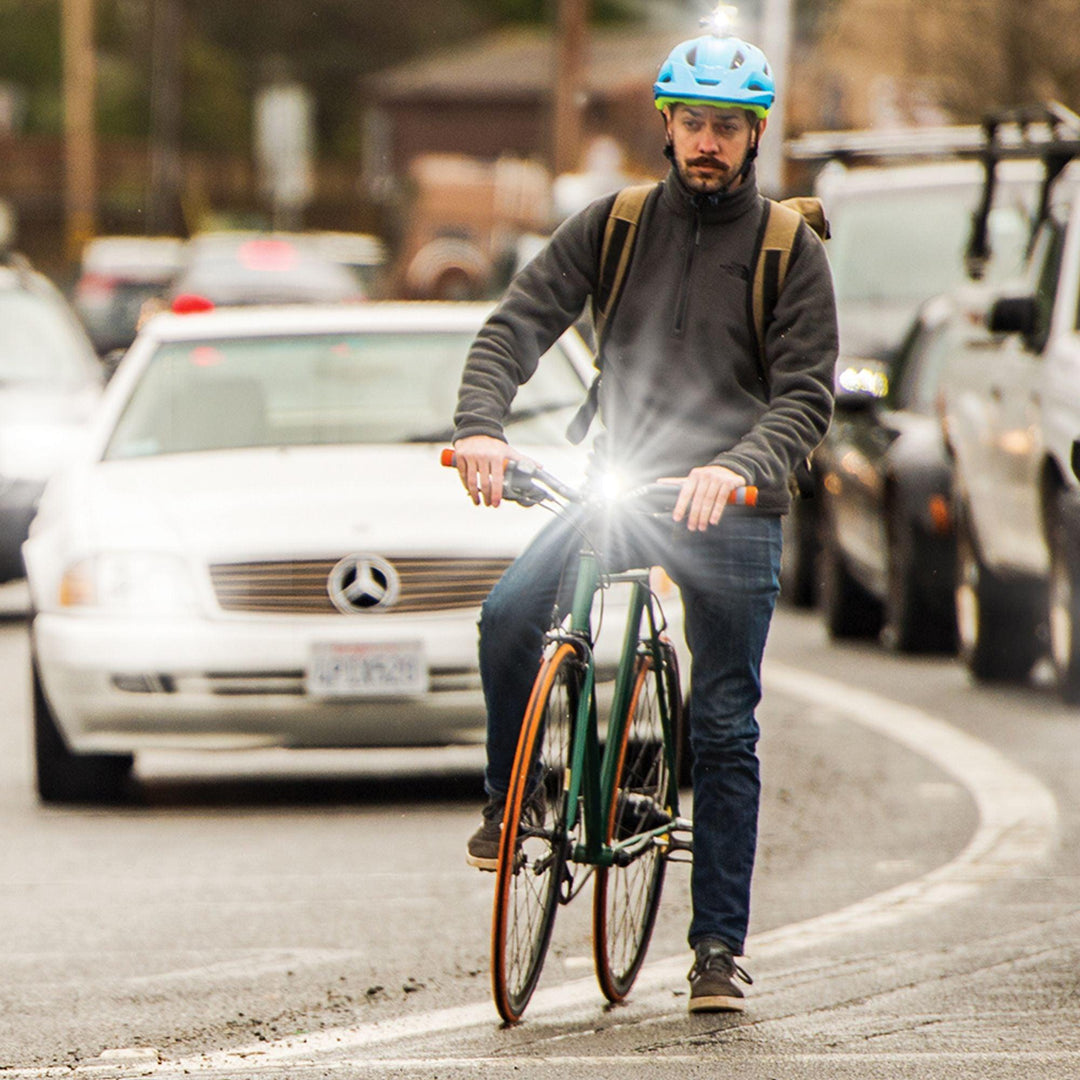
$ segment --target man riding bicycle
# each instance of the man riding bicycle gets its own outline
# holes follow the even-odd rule
[[[598,394],[604,459],[637,481],[671,478],[680,488],[670,527],[640,530],[624,542],[638,565],[662,565],[681,589],[690,653],[690,735],[693,752],[694,842],[690,944],[692,950],[690,1011],[741,1010],[745,1000],[736,979],[749,980],[735,962],[746,939],[760,793],[757,751],[761,659],[778,590],[782,516],[790,507],[789,478],[822,438],[830,421],[837,332],[832,284],[823,246],[807,223],[800,224],[760,350],[750,314],[750,288],[768,202],[757,193],[754,162],[775,92],[768,61],[757,47],[733,37],[704,36],[676,46],[661,68],[653,93],[665,127],[669,172],[646,201],[618,304],[605,329]],[[601,245],[615,196],[610,194],[563,222],[539,255],[517,275],[470,349],[459,394],[454,445],[461,479],[474,503],[500,504],[505,460],[523,457],[505,442],[502,423],[518,387],[532,375],[540,357],[579,316],[601,287]],[[469,863],[488,870],[497,867],[500,825],[515,746],[565,566],[579,544],[572,523],[552,521],[507,571],[483,605],[480,623],[480,665],[487,709],[487,762],[483,823],[467,844]],[[759,489],[757,508],[724,508],[731,491],[751,483]]]

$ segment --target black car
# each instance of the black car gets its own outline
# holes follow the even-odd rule
[[[904,652],[953,652],[956,648],[954,593],[956,551],[950,503],[951,475],[937,404],[938,381],[946,355],[976,301],[965,293],[935,298],[921,307],[886,378],[875,376],[876,385],[859,385],[858,372],[849,373],[855,384],[839,390],[833,424],[814,460],[819,473],[822,611],[830,634],[836,638],[871,637],[884,629],[891,645]]]

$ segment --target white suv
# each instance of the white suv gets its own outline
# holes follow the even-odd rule
[[[957,609],[962,655],[971,673],[979,680],[1023,679],[1038,659],[1049,651],[1064,699],[1080,703],[1080,484],[1076,475],[1080,417],[1080,199],[1070,210],[1064,199],[1051,208],[1036,232],[1023,278],[993,295],[984,324],[969,326],[962,345],[950,356],[942,383],[944,434],[953,459],[958,553]],[[1066,157],[1080,155],[1079,141],[1061,146]],[[1067,189],[1075,189],[1075,177],[1066,176]]]

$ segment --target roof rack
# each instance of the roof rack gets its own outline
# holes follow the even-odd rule
[[[973,216],[972,232],[965,258],[968,275],[975,279],[981,278],[991,253],[988,238],[988,221],[993,204],[997,178],[997,164],[1004,159],[1036,159],[1042,162],[1044,172],[1037,213],[1032,225],[1031,240],[1048,215],[1054,184],[1068,165],[1080,155],[1080,116],[1056,101],[1042,104],[1002,109],[987,115],[982,122],[983,146],[977,156],[984,168],[984,185],[980,203]]]
[[[899,159],[939,158],[950,156],[969,156],[979,151],[985,143],[985,135],[979,125],[944,126],[809,132],[788,141],[785,148],[789,159],[804,161],[838,161],[845,163]]]
[[[1060,103],[1051,102],[997,110],[988,114],[979,125],[944,126],[883,131],[811,132],[789,142],[786,149],[791,159],[811,161],[835,160],[845,164],[874,161],[966,159],[981,162],[984,170],[984,185],[979,205],[973,215],[972,231],[965,257],[967,272],[974,280],[982,277],[990,255],[988,223],[996,188],[998,163],[1004,160],[1034,160],[1042,162],[1044,171],[1038,209],[1031,230],[1031,240],[1049,212],[1054,184],[1068,165],[1080,155],[1080,116]]]
[[[1072,140],[1080,140],[1080,117],[1056,101],[1043,104],[1000,110],[990,114],[979,124],[963,125],[809,132],[787,142],[786,151],[791,160],[855,162],[957,157],[983,159],[989,148],[1000,157],[1032,158],[1040,156],[1045,149]]]

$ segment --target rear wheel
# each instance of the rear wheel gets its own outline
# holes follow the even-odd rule
[[[820,555],[819,529],[815,501],[797,498],[792,501],[791,511],[783,518],[783,556],[780,575],[782,599],[797,608],[813,608],[817,602],[820,591],[819,571]]]
[[[897,650],[911,653],[956,652],[956,619],[951,587],[953,578],[948,562],[951,552],[943,551],[941,538],[932,539],[920,534],[916,524],[895,505],[889,512],[887,524],[887,591],[885,607],[885,621]]]
[[[882,628],[884,617],[882,604],[857,581],[848,568],[843,554],[831,530],[825,530],[822,549],[822,604],[826,626],[831,637],[839,639],[870,638],[876,636]]]
[[[987,682],[1024,680],[1043,651],[1040,632],[1046,607],[1044,590],[1030,582],[1004,580],[983,564],[967,513],[960,512],[957,522],[957,575],[955,595],[957,624],[961,657],[973,678]]]
[[[38,793],[42,801],[54,803],[104,803],[120,801],[134,761],[133,754],[76,754],[70,750],[58,725],[43,688],[36,662],[31,663],[34,733],[34,752]]]
[[[672,756],[666,747],[661,702],[667,708],[672,751],[679,746],[682,715],[680,683],[674,649],[666,642],[661,649],[659,668],[649,653],[639,656],[627,715],[617,750],[614,790],[607,814],[605,838],[609,846],[672,821]],[[618,1002],[627,995],[643,963],[659,906],[666,866],[665,838],[662,833],[625,863],[599,868],[596,872],[593,915],[594,958],[599,985],[609,1001]]]
[[[574,723],[582,682],[582,667],[575,648],[563,643],[546,659],[539,672],[524,719],[506,801],[497,872],[493,924],[493,993],[498,1014],[508,1023],[519,1021],[537,984],[548,946],[566,872],[568,852],[566,782],[570,762]]]

